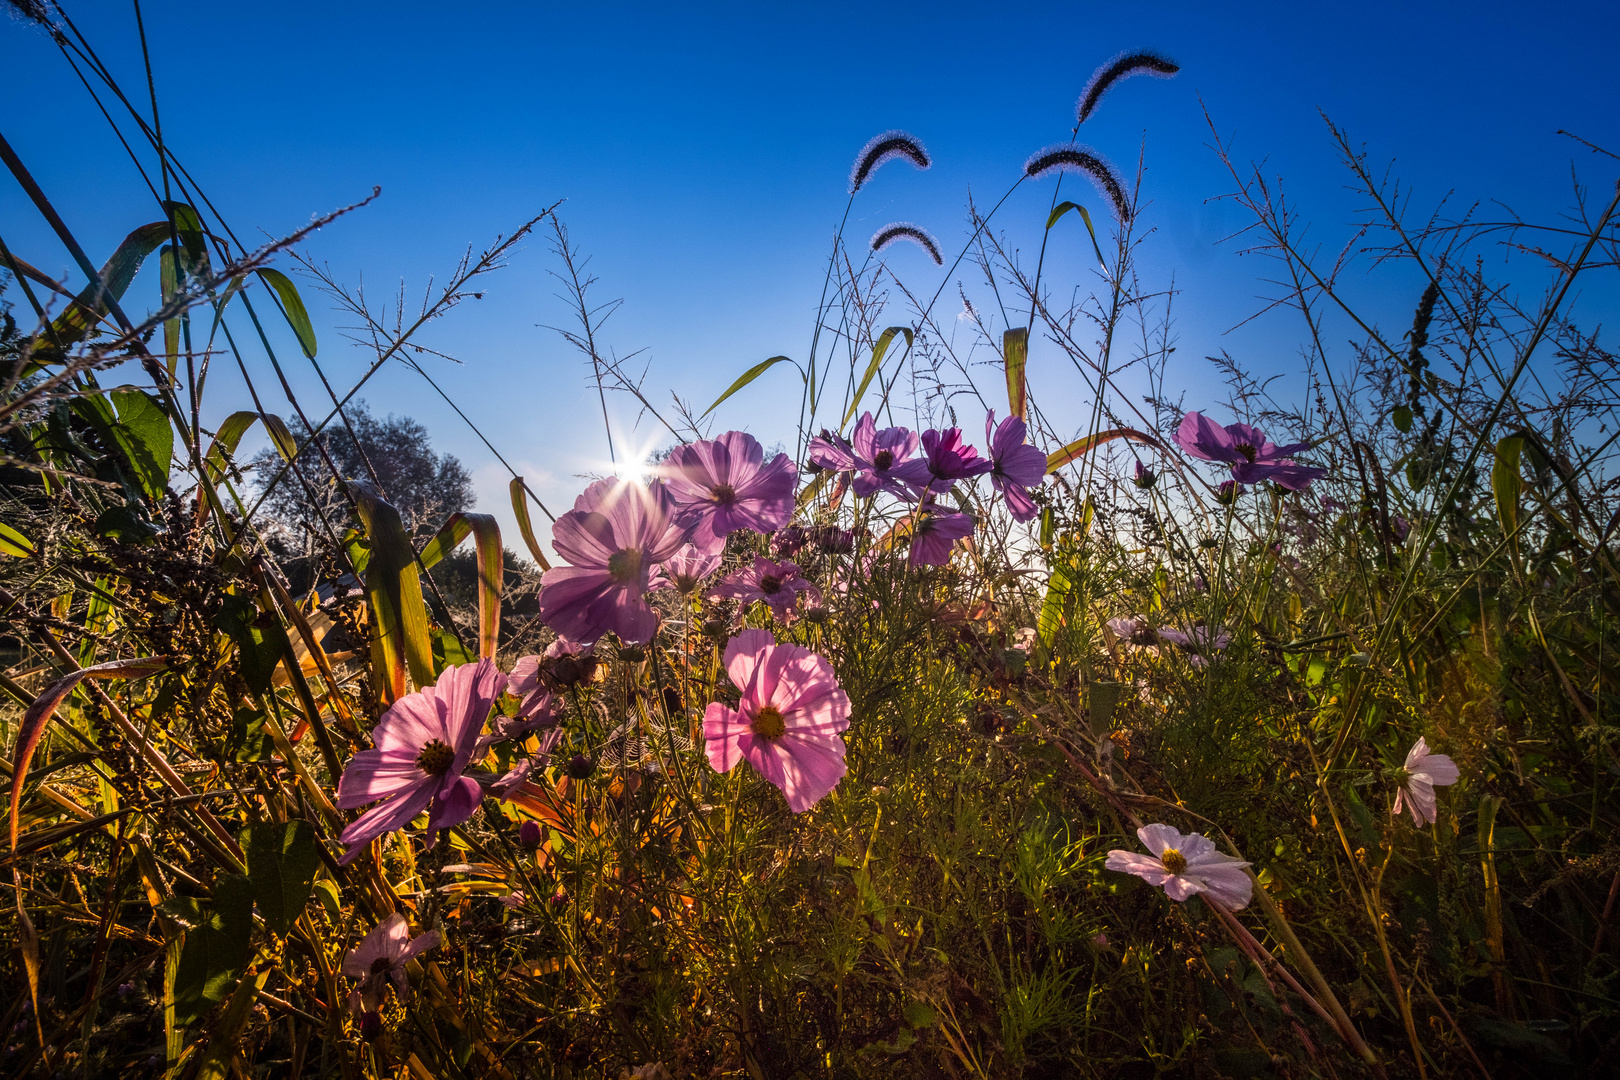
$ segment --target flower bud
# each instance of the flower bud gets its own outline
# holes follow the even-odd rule
[[[814,607],[804,611],[803,616],[807,622],[819,625],[827,623],[831,614],[823,607]]]
[[[1155,485],[1157,478],[1156,474],[1152,468],[1144,466],[1138,459],[1135,463],[1133,482],[1136,487],[1145,490],[1150,489]]]
[[[382,1034],[383,1024],[379,1013],[375,1011],[367,1011],[361,1016],[360,1027],[360,1035],[367,1040],[373,1040]]]
[[[519,825],[518,834],[519,842],[524,848],[532,851],[538,848],[543,840],[543,831],[538,823],[532,820],[526,820]]]
[[[1235,503],[1242,490],[1242,486],[1235,480],[1222,481],[1217,491],[1216,499],[1219,504],[1229,506]]]
[[[587,778],[595,771],[596,765],[594,761],[584,755],[577,754],[567,763],[565,770],[568,776],[576,780],[582,780]]]
[[[627,663],[639,663],[646,659],[646,650],[644,646],[637,644],[626,644],[620,646],[618,650],[619,659]]]

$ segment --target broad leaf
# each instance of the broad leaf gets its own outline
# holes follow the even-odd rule
[[[259,824],[244,830],[240,839],[259,912],[268,927],[278,935],[286,937],[310,897],[315,874],[320,864],[314,829],[309,821],[295,820],[282,824]]]
[[[363,481],[345,482],[355,502],[369,542],[369,559],[365,572],[365,583],[372,611],[374,670],[379,693],[388,704],[404,694],[406,671],[419,688],[435,682],[429,626],[413,549],[397,509],[383,499],[371,485]]]
[[[419,556],[420,565],[426,570],[437,564],[470,533],[475,536],[478,575],[479,579],[480,657],[493,659],[498,643],[501,593],[504,579],[503,553],[498,524],[492,516],[473,513],[458,513],[453,515],[423,549]]]
[[[160,499],[166,490],[174,444],[173,430],[168,417],[154,398],[144,392],[132,390],[115,390],[108,395],[116,411],[117,419],[111,433],[113,438],[123,452],[144,492],[154,500]]]
[[[200,921],[187,930],[175,973],[173,988],[174,1021],[178,1027],[192,1026],[231,992],[251,956],[252,911],[255,888],[246,876],[232,874],[216,878],[211,904],[199,908]]]
[[[0,553],[16,557],[29,557],[35,554],[36,548],[32,541],[11,526],[0,521]]]

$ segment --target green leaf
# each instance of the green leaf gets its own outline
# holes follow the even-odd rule
[[[414,552],[398,511],[365,481],[347,481],[369,542],[370,556],[365,572],[365,583],[372,611],[374,677],[387,682],[378,684],[379,694],[389,703],[404,695],[406,672],[419,688],[435,682],[429,626]]]
[[[322,879],[314,882],[313,890],[329,917],[335,922],[342,915],[342,906],[340,890],[336,882],[330,879]]]
[[[230,993],[251,956],[252,911],[255,890],[249,879],[241,875],[222,875],[216,879],[211,904],[199,910],[201,921],[187,930],[175,974],[173,988],[174,1017],[177,1026],[191,1026]]]
[[[1026,369],[1028,353],[1028,327],[1007,330],[1004,334],[1003,355],[1010,413],[1022,420],[1026,418]]]
[[[543,572],[552,568],[536,538],[529,513],[527,491],[522,477],[514,477],[509,486],[509,490],[513,509],[520,533],[532,557]]]
[[[884,357],[896,333],[904,334],[908,352],[914,342],[914,334],[911,328],[903,326],[896,326],[885,329],[875,343],[871,361],[852,399],[840,427],[840,431],[855,416],[865,392],[878,372]]]
[[[1043,601],[1037,624],[1038,635],[1043,646],[1050,649],[1060,629],[1066,624],[1071,595],[1075,586],[1075,579],[1066,563],[1059,563],[1052,566],[1049,578],[1047,594]]]
[[[1077,211],[1084,223],[1094,248],[1095,254],[1100,266],[1107,270],[1107,265],[1104,259],[1097,241],[1095,228],[1088,211],[1082,206],[1071,201],[1065,201],[1052,210],[1045,228],[1049,230],[1070,210]]]
[[[315,873],[320,864],[314,829],[309,821],[295,820],[281,824],[258,824],[244,830],[240,839],[259,912],[269,929],[283,937],[287,935],[310,897]]]
[[[500,598],[504,581],[503,552],[498,523],[491,515],[460,512],[452,516],[423,549],[418,558],[422,568],[430,568],[438,563],[470,533],[474,535],[479,583],[480,656],[493,660],[498,643],[500,614]]]
[[[9,525],[0,521],[0,553],[16,557],[26,558],[32,556],[36,551],[35,545],[25,536]]]
[[[1047,474],[1052,473],[1070,462],[1115,439],[1125,438],[1163,449],[1159,440],[1151,436],[1131,428],[1120,428],[1100,432],[1075,441],[1049,455],[1047,461]]]
[[[1398,405],[1393,408],[1392,417],[1394,425],[1399,432],[1404,434],[1410,432],[1413,422],[1413,414],[1411,409],[1404,405]]]
[[[250,708],[242,708],[234,712],[230,731],[225,739],[225,750],[228,757],[237,762],[251,762],[268,760],[275,756],[274,739],[265,731],[266,713]]]
[[[1492,486],[1498,513],[1498,518],[1505,535],[1512,538],[1518,530],[1518,507],[1522,484],[1520,461],[1525,441],[1521,436],[1509,436],[1496,443],[1496,459],[1492,471]]]
[[[144,392],[132,390],[114,390],[109,395],[118,419],[112,429],[112,437],[127,458],[136,478],[147,495],[154,500],[161,498],[166,490],[174,444],[173,430],[168,417],[155,399]]]
[[[99,282],[91,282],[78,295],[75,301],[53,323],[54,337],[66,347],[83,340],[109,310],[108,299],[120,300],[136,275],[145,257],[169,240],[171,233],[170,222],[163,220],[144,225],[129,234],[100,271],[100,280],[105,283],[104,291]]]
[[[173,245],[165,245],[160,254],[160,281],[161,303],[166,306],[179,290],[179,278]],[[169,374],[172,378],[177,368],[181,331],[181,321],[178,315],[163,322],[164,350]]]
[[[301,347],[306,357],[313,359],[316,354],[316,337],[306,309],[293,282],[279,271],[267,268],[256,271],[259,276],[276,294],[285,317],[298,338]]]
[[[706,416],[732,395],[749,384],[771,367],[780,362],[786,362],[793,363],[789,357],[779,355],[770,358],[755,365],[749,369],[741,376],[705,410],[702,416]]]
[[[223,605],[213,620],[215,627],[223,632],[237,645],[241,675],[252,691],[262,694],[270,689],[277,666],[290,649],[290,644],[280,620],[270,613],[261,613],[252,597],[241,594],[226,594],[223,598]]]

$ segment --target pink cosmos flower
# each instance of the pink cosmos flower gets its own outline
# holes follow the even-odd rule
[[[937,492],[947,491],[956,480],[970,478],[992,471],[993,462],[980,459],[976,448],[963,443],[960,428],[951,428],[944,431],[927,430],[920,435],[925,458],[906,469],[906,477],[914,484],[922,489]],[[1044,476],[1044,457],[1042,463]]]
[[[851,705],[826,659],[798,645],[777,644],[772,633],[750,628],[732,639],[723,655],[729,677],[743,693],[736,710],[716,701],[708,705],[703,722],[708,760],[718,772],[728,772],[742,759],[783,792],[793,813],[804,812],[834,789],[846,771],[845,746],[839,734],[848,728]]]
[[[473,815],[482,797],[479,783],[463,775],[478,742],[484,723],[507,680],[488,658],[473,664],[447,667],[436,684],[401,698],[387,710],[372,732],[375,747],[354,755],[339,782],[337,805],[345,810],[384,800],[350,824],[339,839],[349,847],[339,863],[351,863],[374,838],[405,827],[420,811],[429,810],[428,835],[463,822]]]
[[[943,566],[949,561],[952,545],[958,540],[971,534],[975,525],[974,517],[965,513],[940,511],[931,509],[915,517],[908,563],[913,566]]]
[[[439,945],[442,937],[436,929],[411,939],[405,915],[396,911],[376,926],[359,945],[345,956],[341,968],[343,974],[361,980],[348,999],[350,1007],[357,1018],[380,1009],[387,983],[392,980],[401,1001],[407,1000],[411,994],[404,967],[412,958]]]
[[[1450,756],[1430,753],[1425,737],[1420,737],[1408,752],[1403,769],[1399,771],[1398,788],[1391,813],[1399,816],[1405,803],[1409,807],[1416,825],[1420,827],[1437,821],[1437,806],[1434,787],[1454,784],[1460,776],[1458,768]]]
[[[814,584],[803,578],[801,568],[795,563],[787,560],[777,563],[756,555],[753,565],[740,568],[722,580],[710,594],[712,598],[737,599],[745,605],[757,601],[765,602],[779,621],[787,622],[797,603],[799,593],[809,593],[817,607],[823,603],[822,593]]]
[[[1185,414],[1175,436],[1176,442],[1191,456],[1232,465],[1232,478],[1240,483],[1249,484],[1270,480],[1289,490],[1302,490],[1325,474],[1325,469],[1296,464],[1290,456],[1308,449],[1310,442],[1300,442],[1279,447],[1273,444],[1257,428],[1240,423],[1220,427],[1197,411]]]
[[[1117,849],[1110,852],[1105,863],[1106,868],[1135,875],[1155,886],[1162,887],[1171,899],[1182,903],[1196,893],[1205,893],[1233,911],[1246,906],[1252,897],[1253,881],[1243,870],[1251,864],[1219,852],[1212,841],[1200,834],[1183,834],[1169,825],[1150,824],[1136,830],[1140,841],[1153,853],[1152,857]]]
[[[1160,640],[1176,646],[1189,654],[1189,663],[1196,668],[1206,666],[1208,654],[1224,650],[1231,642],[1231,633],[1225,629],[1218,627],[1212,632],[1202,624],[1194,624],[1185,632],[1168,627],[1160,628],[1156,633]]]
[[[625,643],[643,644],[653,639],[659,618],[644,598],[653,568],[674,554],[686,541],[686,529],[675,522],[675,506],[661,482],[649,486],[607,478],[591,484],[576,502],[575,509],[559,517],[553,526],[553,547],[572,565],[555,568],[544,573],[539,599],[541,620],[561,634],[589,645],[611,629]]]
[[[720,566],[723,557],[718,549],[712,553],[700,552],[696,545],[686,544],[659,566],[649,581],[651,590],[673,589],[684,595],[689,595],[696,591],[702,580],[714,573]]]
[[[788,523],[793,513],[797,470],[792,459],[782,454],[765,464],[761,444],[746,432],[730,431],[716,438],[676,447],[660,470],[682,523],[691,525],[691,541],[701,553],[719,553],[729,533],[744,528],[764,535]]]
[[[824,468],[855,471],[854,490],[858,497],[868,497],[881,490],[902,498],[912,498],[914,485],[906,468],[918,448],[918,434],[903,427],[894,427],[878,430],[871,412],[862,413],[849,442],[827,431],[812,441],[810,447],[811,460]]]
[[[1046,474],[1046,456],[1036,448],[1026,444],[1027,428],[1024,421],[1015,416],[1008,416],[997,428],[993,409],[986,419],[986,434],[992,467],[990,473],[992,486],[1003,494],[1009,511],[1016,521],[1024,522],[1032,519],[1040,512],[1028,493],[1028,489],[1040,485]]]

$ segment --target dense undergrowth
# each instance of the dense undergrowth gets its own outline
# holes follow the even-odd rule
[[[1467,219],[1408,227],[1342,135],[1332,133],[1374,212],[1341,262],[1318,267],[1278,191],[1232,162],[1233,189],[1307,334],[1306,409],[1285,409],[1231,364],[1231,401],[1186,404],[1164,393],[1171,349],[1162,300],[1135,280],[1137,191],[1094,152],[1069,142],[1032,157],[1020,185],[1068,168],[1100,182],[1083,215],[1055,192],[1042,243],[1072,243],[1082,215],[1099,267],[1067,311],[976,211],[960,264],[1027,320],[994,325],[967,296],[955,331],[875,254],[835,247],[811,356],[801,364],[805,419],[755,523],[700,540],[718,510],[669,495],[716,443],[697,410],[680,408],[664,465],[592,486],[554,528],[559,553],[614,531],[585,601],[567,600],[567,569],[534,580],[487,517],[464,513],[414,536],[374,475],[347,475],[313,432],[345,420],[342,395],[219,416],[205,400],[207,363],[236,363],[258,396],[285,364],[252,327],[285,318],[314,364],[317,346],[295,283],[234,241],[168,147],[149,142],[176,194],[75,298],[10,251],[1,413],[0,601],[11,646],[3,727],[13,808],[1,1067],[12,1076],[996,1076],[1596,1076],[1620,1057],[1617,633],[1612,357],[1580,322],[1575,285],[1616,268],[1615,200],[1553,228]],[[329,278],[316,281],[363,323],[376,366],[424,363],[408,346],[539,223],[552,227],[599,386],[640,396],[640,387],[601,357],[569,238],[549,212],[462,266],[415,322],[376,315]],[[384,721],[475,675],[500,698],[449,707],[449,737],[489,737],[452,764],[419,737],[401,759],[426,800],[385,829],[354,813],[391,791],[366,770],[393,746]],[[1252,867],[1241,904],[1195,888],[1186,900],[1104,864],[1153,822],[1203,836]],[[894,428],[967,431],[990,409],[1026,420],[1034,474],[974,477],[975,461],[1010,462],[1023,437],[967,455],[876,461],[855,420],[868,409]],[[1360,317],[1339,283],[1356,253],[1422,277],[1409,333]],[[826,696],[785,718],[733,662],[776,649]],[[1429,823],[1392,805],[1423,800],[1410,751],[1419,738],[1457,765]],[[1524,307],[1475,258],[1507,242],[1546,292]],[[893,158],[929,163],[916,140],[890,132],[861,153],[851,198]],[[1309,444],[1271,457],[1245,427],[1198,439],[1187,406]],[[1080,424],[1041,410],[1066,361],[1091,389]],[[125,293],[142,258],[158,255],[165,295],[135,322]],[[1174,66],[1140,55],[1099,71],[1079,119],[1121,78]],[[234,452],[255,424],[277,451],[244,476]],[[728,771],[722,735],[732,715],[753,733]],[[1357,328],[1351,357],[1327,354],[1328,326]],[[66,52],[96,74],[89,43],[63,23]],[[49,217],[47,197],[8,148],[10,170]],[[722,510],[748,493],[703,481]],[[793,726],[813,714],[827,726],[799,745]],[[533,502],[517,477],[513,505],[526,523]],[[270,489],[292,514],[263,513]]]

